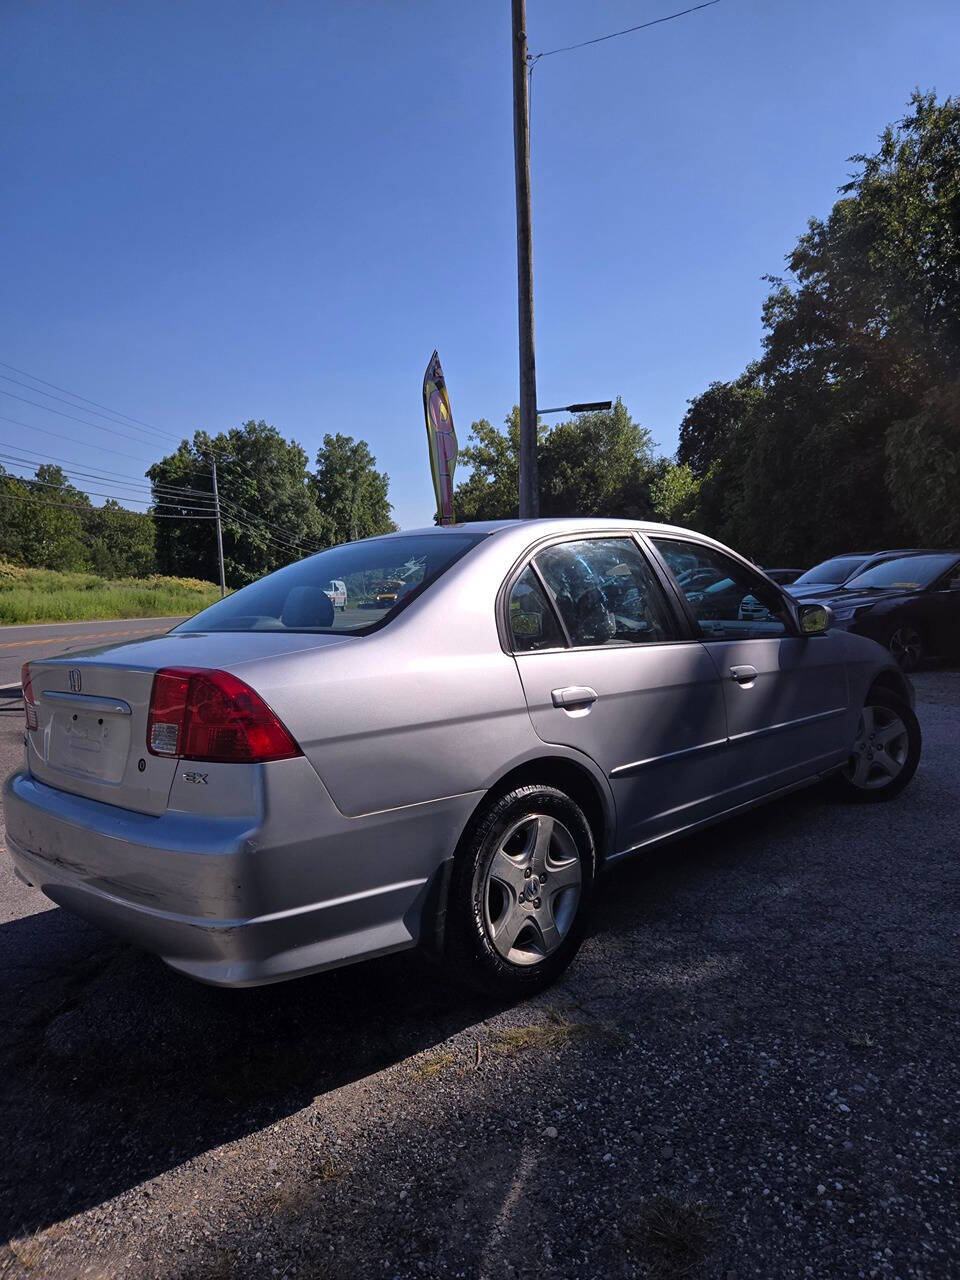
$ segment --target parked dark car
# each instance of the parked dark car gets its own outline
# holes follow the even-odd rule
[[[938,552],[917,552],[881,561],[852,579],[843,588],[818,598],[832,608],[836,626],[876,640],[886,646],[904,670],[914,670],[926,656],[960,656],[960,550]]]
[[[786,586],[793,583],[801,576],[804,571],[799,569],[781,568],[766,568],[764,571],[768,577],[780,585]]]
[[[824,593],[844,586],[856,577],[881,562],[907,554],[918,549],[900,548],[869,553],[863,552],[841,553],[814,566],[786,585],[789,593],[796,600],[819,600],[824,597]]]

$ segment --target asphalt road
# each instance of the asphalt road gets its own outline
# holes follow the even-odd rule
[[[819,791],[797,795],[622,867],[600,885],[593,927],[576,962],[553,990],[513,1009],[478,1000],[411,953],[275,987],[233,992],[200,987],[56,908],[17,881],[0,855],[0,1275],[6,1276],[338,1279],[370,1276],[531,1280],[862,1277],[938,1280],[960,1275],[960,996],[960,673],[925,673],[916,679],[926,750],[909,790],[890,805],[840,805]],[[0,769],[19,757],[21,711],[0,709]]]
[[[26,661],[129,640],[137,640],[167,631],[185,619],[181,617],[60,623],[0,627],[0,696],[19,687],[21,666]],[[381,615],[370,610],[350,608],[335,615],[337,624],[347,626],[365,625]]]
[[[165,632],[182,621],[183,617],[166,617],[162,618],[59,623],[0,627],[0,692],[19,686],[21,665],[29,660],[131,639],[138,639]]]

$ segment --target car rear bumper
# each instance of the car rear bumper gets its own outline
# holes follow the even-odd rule
[[[59,905],[162,957],[171,967],[203,981],[231,987],[262,984],[413,946],[417,941],[431,879],[455,843],[458,824],[472,806],[464,796],[350,820],[337,811],[313,771],[303,760],[273,766],[274,782],[263,820],[224,819],[170,811],[156,818],[63,792],[22,772],[12,775],[3,786],[8,849],[19,875]],[[303,786],[314,786],[305,804]]]

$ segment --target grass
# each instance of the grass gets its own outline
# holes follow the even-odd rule
[[[0,561],[0,626],[30,623],[192,615],[219,598],[219,588],[214,584],[196,579],[153,575],[139,579],[107,579],[88,573],[23,568]]]
[[[457,1062],[457,1056],[453,1052],[439,1051],[429,1055],[414,1065],[414,1072],[423,1078],[428,1079],[455,1066]]]
[[[489,1034],[487,1043],[492,1052],[501,1056],[510,1056],[529,1051],[558,1050],[588,1038],[617,1039],[615,1030],[604,1023],[594,1022],[573,1022],[555,1013],[550,1013],[546,1022],[492,1030]]]
[[[620,1231],[628,1245],[645,1265],[651,1280],[684,1280],[702,1273],[703,1265],[716,1244],[719,1234],[719,1223],[713,1211],[706,1205],[680,1201],[662,1194],[635,1204],[628,1219],[620,1223]]]

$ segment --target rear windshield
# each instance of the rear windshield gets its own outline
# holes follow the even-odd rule
[[[937,577],[946,572],[957,559],[956,555],[930,554],[896,558],[877,565],[847,583],[846,587],[851,590],[874,588],[894,588],[908,590],[916,590],[930,585]]]
[[[339,545],[283,568],[221,600],[179,626],[176,631],[240,631],[271,630],[326,633],[337,632],[363,633],[383,623],[423,590],[485,535],[465,532],[449,532],[372,539]]]
[[[828,584],[840,584],[845,582],[848,576],[856,571],[866,562],[866,558],[861,556],[854,557],[836,557],[815,566],[802,574],[794,582],[792,586]]]

